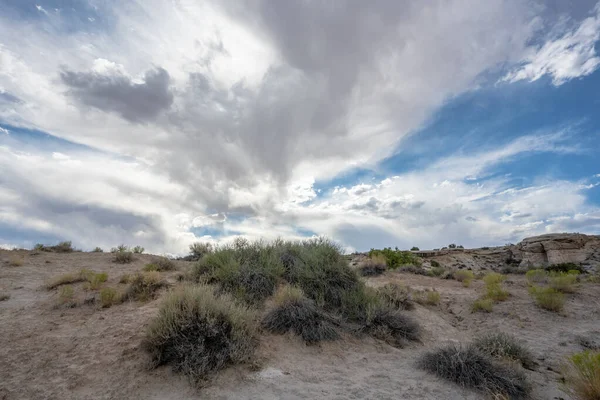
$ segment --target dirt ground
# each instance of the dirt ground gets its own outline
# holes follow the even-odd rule
[[[106,309],[89,304],[73,308],[56,308],[57,291],[48,291],[42,286],[53,277],[85,268],[110,274],[107,285],[117,286],[121,274],[138,271],[153,258],[148,255],[137,255],[134,263],[123,265],[113,263],[111,253],[73,253],[63,254],[0,250],[0,294],[10,294],[10,299],[0,302],[0,399],[335,399],[481,399],[483,395],[442,381],[416,368],[415,361],[423,352],[450,341],[466,342],[478,334],[490,331],[503,331],[518,336],[531,348],[539,364],[536,370],[526,372],[534,386],[534,399],[570,399],[559,389],[560,365],[566,355],[583,350],[579,337],[600,339],[600,285],[587,283],[582,285],[578,293],[569,295],[564,313],[556,314],[537,308],[528,294],[524,276],[511,275],[505,285],[511,294],[509,300],[496,305],[492,314],[470,313],[470,304],[483,292],[483,282],[477,281],[468,289],[456,281],[392,272],[368,280],[368,284],[376,287],[389,282],[401,282],[415,289],[434,288],[440,292],[442,300],[439,306],[419,306],[407,312],[419,321],[425,332],[423,342],[404,349],[396,349],[374,339],[349,337],[339,341],[318,346],[307,346],[292,336],[263,336],[256,366],[240,366],[223,371],[205,389],[192,389],[186,380],[174,374],[166,367],[151,371],[146,368],[147,358],[139,348],[148,322],[156,314],[160,299],[144,303],[129,302]],[[75,289],[81,300],[90,295],[84,291],[82,284],[75,284]],[[175,284],[177,271],[164,274],[168,281]],[[9,261],[16,257],[23,260],[23,266],[11,266]],[[191,263],[176,262],[180,271],[185,271]]]

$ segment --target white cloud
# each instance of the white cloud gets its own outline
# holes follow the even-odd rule
[[[558,86],[571,79],[577,78],[591,74],[600,66],[600,58],[595,49],[596,44],[600,38],[600,2],[595,8],[595,14],[583,20],[576,28],[563,34],[559,37],[548,41],[532,51],[523,61],[523,65],[512,71],[502,78],[503,81],[514,82],[521,80],[535,81],[545,75],[552,77],[553,84]]]
[[[4,179],[0,188],[0,223],[78,240],[81,247],[110,246],[135,239],[152,252],[183,252],[196,237],[190,229],[221,228],[227,241],[238,232],[247,237],[299,237],[296,227],[337,237],[358,248],[371,239],[388,237],[432,243],[449,236],[471,240],[503,238],[525,230],[537,231],[536,221],[557,215],[558,190],[565,191],[564,213],[583,206],[579,183],[547,182],[516,190],[501,177],[477,183],[490,167],[527,152],[573,153],[581,150],[560,140],[565,134],[527,136],[500,149],[451,156],[420,171],[319,193],[313,185],[356,168],[370,168],[392,153],[400,140],[415,131],[447,100],[476,87],[482,73],[522,57],[537,28],[536,10],[523,1],[447,2],[427,1],[406,5],[391,1],[368,5],[350,1],[343,8],[322,2],[221,2],[140,0],[127,2],[104,2],[98,11],[111,16],[110,30],[91,35],[84,31],[63,32],[60,12],[35,23],[0,18],[0,85],[2,92],[20,100],[0,109],[0,122],[40,130],[102,152],[73,151],[66,149],[19,148],[13,141],[0,148],[0,165]],[[546,205],[535,202],[536,194],[552,197]],[[581,42],[586,30],[571,35]],[[356,228],[370,234],[347,234]],[[535,210],[531,217],[523,217],[529,207]]]
[[[8,135],[10,134],[10,131],[7,129],[0,127],[0,133]]]

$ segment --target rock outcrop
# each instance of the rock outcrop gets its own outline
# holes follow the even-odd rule
[[[520,260],[520,266],[525,267],[538,266],[544,266],[563,263],[571,263],[580,264],[586,266],[595,266],[600,264],[600,236],[596,236],[581,234],[573,234],[563,233],[561,234],[549,234],[527,238],[512,248],[510,249],[515,260]]]

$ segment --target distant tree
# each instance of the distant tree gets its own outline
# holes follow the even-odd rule
[[[457,248],[462,249],[464,249],[464,246],[462,245],[458,245]]]
[[[414,251],[418,251],[420,250],[419,247],[414,246],[409,250]]]
[[[448,248],[453,249],[455,249],[457,247],[456,244],[452,243],[453,244],[449,244],[448,247]]]

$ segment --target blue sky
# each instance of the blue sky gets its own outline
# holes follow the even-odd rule
[[[23,246],[67,240],[84,249],[137,243],[156,253],[184,254],[192,241],[228,242],[238,235],[251,239],[302,238],[325,234],[351,251],[386,246],[434,248],[453,242],[469,246],[497,245],[548,232],[600,233],[600,55],[600,5],[588,0],[574,2],[497,0],[487,2],[425,1],[408,5],[389,0],[374,2],[239,2],[147,0],[132,1],[0,0],[0,247]]]

